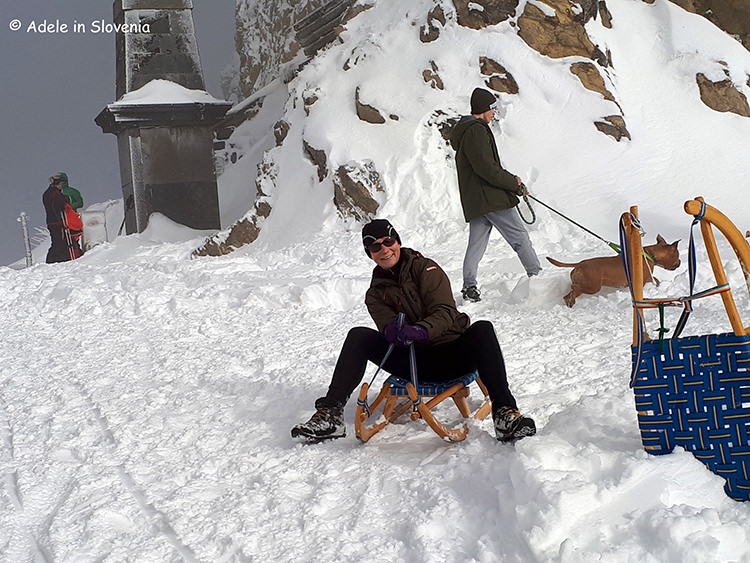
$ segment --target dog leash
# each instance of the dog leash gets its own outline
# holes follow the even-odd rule
[[[520,216],[527,224],[532,224],[536,218],[530,203],[527,198],[530,198],[569,221],[583,230],[604,242],[613,250],[618,254],[621,254],[621,248],[618,244],[608,241],[582,225],[528,193],[526,187],[522,185],[524,192],[523,196],[532,212],[534,219],[530,222],[526,221],[519,209],[518,211]],[[642,254],[647,261],[647,265],[653,277],[653,267],[656,263],[654,258],[644,250]],[[641,230],[642,236],[646,233]]]
[[[527,188],[522,185],[522,198],[531,213],[531,217],[532,217],[530,221],[526,219],[521,211],[520,206],[516,207],[518,213],[523,222],[529,225],[535,224],[536,219],[536,215],[533,208],[530,203],[528,197],[529,197]]]
[[[522,184],[524,190],[524,194],[523,196],[530,208],[532,208],[527,198],[531,198],[538,203],[572,223],[586,232],[604,242],[619,255],[621,251],[621,247],[617,244],[607,240],[579,223],[530,194],[524,185]]]

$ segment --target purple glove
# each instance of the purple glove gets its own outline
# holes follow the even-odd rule
[[[405,345],[408,341],[416,342],[424,341],[428,340],[429,336],[428,330],[424,327],[420,325],[405,325],[398,334],[397,341]]]
[[[384,329],[384,336],[387,341],[392,344],[396,342],[399,332],[398,323],[397,319],[395,319],[388,323]]]

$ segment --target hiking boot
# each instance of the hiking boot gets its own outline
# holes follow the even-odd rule
[[[306,423],[299,424],[292,428],[291,432],[292,438],[299,438],[307,442],[316,442],[343,437],[346,435],[346,430],[342,406],[335,407],[317,407],[316,411]]]
[[[536,433],[536,428],[533,419],[521,415],[518,410],[511,407],[502,407],[492,413],[497,440],[503,442],[511,442]]]
[[[479,302],[481,299],[479,289],[475,286],[470,286],[461,290],[462,297],[466,300],[473,302]]]

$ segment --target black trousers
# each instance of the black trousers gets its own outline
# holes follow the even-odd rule
[[[509,389],[503,357],[492,323],[488,321],[478,321],[470,326],[458,339],[447,344],[415,348],[418,378],[422,381],[444,381],[453,379],[477,370],[482,381],[487,388],[494,407],[508,406],[516,408],[516,402]],[[390,344],[380,332],[366,327],[355,327],[350,330],[341,350],[327,394],[316,401],[316,407],[329,407],[345,404],[352,393],[359,385],[364,375],[368,360],[380,366]],[[396,346],[383,367],[384,371],[408,380],[410,376],[409,363],[409,352],[407,348]]]
[[[62,223],[52,223],[47,225],[51,238],[51,245],[46,257],[46,263],[54,263],[68,261],[71,259],[69,248],[65,235],[65,228]]]

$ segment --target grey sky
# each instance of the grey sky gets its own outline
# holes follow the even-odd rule
[[[115,101],[115,35],[106,33],[91,33],[91,21],[113,22],[113,2],[106,0],[0,0],[0,107],[2,127],[0,138],[0,192],[3,196],[0,211],[0,266],[23,258],[24,250],[21,227],[16,218],[26,211],[32,236],[38,226],[44,226],[44,212],[41,197],[51,175],[63,171],[69,175],[70,184],[81,191],[86,205],[121,198],[115,135],[104,135],[93,120],[107,104]],[[221,99],[220,73],[231,62],[234,50],[234,0],[193,0],[196,31],[208,92]],[[38,26],[45,20],[50,23],[68,24],[68,33],[40,33],[26,32],[32,21]],[[74,22],[85,23],[88,33],[73,33]],[[22,22],[18,32],[11,29],[13,19]]]

